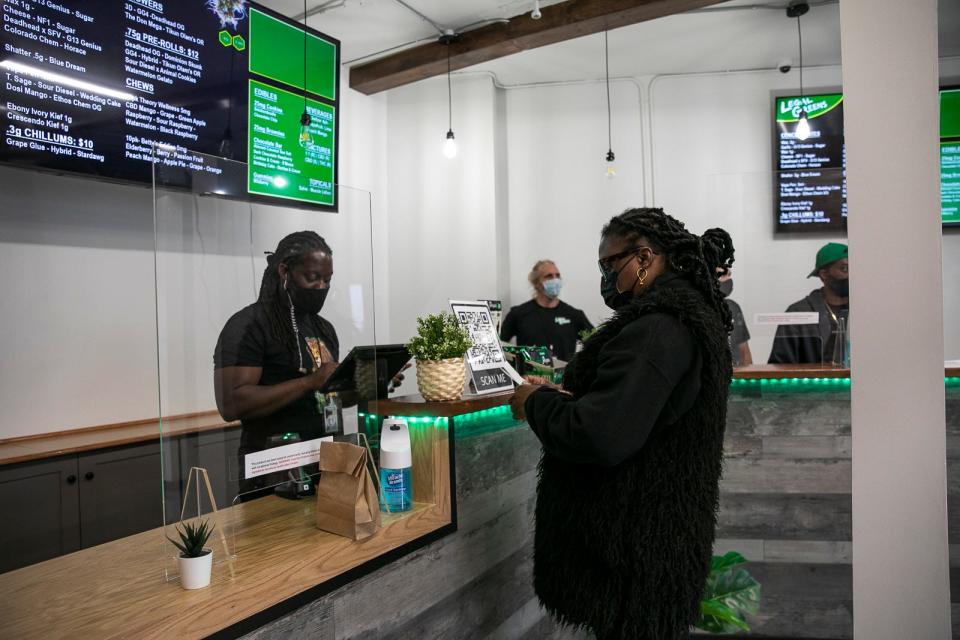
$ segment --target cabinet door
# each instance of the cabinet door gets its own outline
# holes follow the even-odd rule
[[[238,453],[240,441],[240,427],[233,427],[227,429],[188,435],[180,438],[181,486],[186,488],[186,479],[191,467],[201,467],[207,470],[218,509],[230,507],[239,492],[239,479],[240,475]],[[202,505],[207,505],[206,488],[201,485]],[[192,515],[197,510],[188,508],[188,514]],[[190,500],[195,500],[192,487]]]
[[[80,549],[78,470],[76,455],[57,458],[0,467],[0,526],[0,572],[12,570]]]
[[[162,457],[160,442],[79,454],[80,509],[81,517],[81,541],[84,548],[162,526],[164,503],[167,510],[179,510],[180,493],[178,451],[176,443],[164,441]],[[161,472],[161,459],[168,472]]]

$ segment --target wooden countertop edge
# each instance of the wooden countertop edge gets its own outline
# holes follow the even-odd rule
[[[160,440],[160,420],[152,419],[97,426],[2,440],[0,444],[0,466],[125,445]],[[163,436],[172,437],[223,429],[229,427],[239,427],[239,422],[228,423],[222,420],[216,410],[175,416],[164,420]],[[77,444],[69,441],[77,439],[83,440]],[[210,417],[210,422],[203,421],[203,417]]]
[[[160,558],[152,554],[160,537],[156,530],[84,550],[0,575],[0,612],[4,612],[6,631],[22,638],[66,636],[116,638],[203,638],[243,621],[271,607],[331,581],[405,545],[421,539],[450,524],[449,514],[437,505],[425,505],[423,509],[385,523],[373,538],[358,543],[334,536],[334,544],[311,545],[309,540],[302,542],[302,552],[285,555],[282,562],[271,562],[267,568],[260,566],[265,560],[260,553],[238,557],[237,574],[233,580],[226,576],[227,564],[214,566],[215,577],[208,588],[195,591],[183,591],[177,582],[167,582],[153,570],[133,571],[134,582],[107,587],[101,584],[115,567],[104,570],[88,566],[83,557],[104,559],[113,549],[137,547],[126,560],[149,565]],[[94,582],[85,586],[103,597],[100,602],[71,598],[77,586],[71,581],[56,581],[56,574],[80,562],[79,573],[87,572]],[[125,572],[121,570],[115,578],[122,580]],[[217,553],[220,544],[211,543]],[[72,579],[85,577],[74,573]],[[324,537],[332,534],[313,532]]]
[[[449,401],[426,401],[419,395],[402,396],[389,399],[367,402],[364,408],[365,412],[370,414],[416,417],[454,417],[507,405],[513,394],[511,390],[487,395],[468,396]]]

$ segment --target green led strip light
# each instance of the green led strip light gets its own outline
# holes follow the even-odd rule
[[[851,383],[850,378],[788,378],[754,379],[735,378],[731,380],[731,387],[764,386],[793,388],[800,387],[849,387]],[[960,377],[945,377],[943,382],[949,387],[960,386]]]
[[[834,387],[849,387],[851,382],[849,378],[771,378],[751,379],[735,378],[731,380],[731,386],[760,386],[803,387],[813,386]]]
[[[731,387],[737,388],[752,387],[763,387],[783,389],[840,389],[849,388],[851,384],[850,378],[796,378],[751,379],[737,378],[731,379]],[[456,423],[461,426],[458,435],[466,435],[475,430],[484,431],[484,425],[504,427],[519,423],[511,417],[510,406],[505,405],[456,416]],[[410,425],[424,425],[447,426],[448,418],[444,417],[426,416],[414,417],[400,416]],[[378,426],[379,419],[384,416],[360,412],[358,416],[368,425]],[[949,387],[960,387],[960,377],[944,377],[945,385]],[[462,432],[466,429],[467,433]]]
[[[456,421],[459,423],[464,422],[512,417],[509,405],[504,405],[456,416]],[[439,422],[445,423],[449,420],[445,417],[436,417],[430,416],[422,417],[397,416],[403,419],[409,424],[431,424]],[[369,414],[360,412],[358,416],[365,419],[377,420],[380,416],[377,414]]]

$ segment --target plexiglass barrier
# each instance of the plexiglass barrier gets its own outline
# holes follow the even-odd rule
[[[668,211],[685,221],[692,232],[720,226],[730,232],[736,251],[728,304],[737,310],[730,340],[735,359],[743,353],[756,365],[783,365],[777,373],[736,366],[729,397],[716,552],[738,551],[747,558],[746,570],[762,584],[759,614],[747,620],[753,634],[783,637],[852,637],[852,536],[850,379],[842,369],[856,365],[856,346],[851,334],[847,299],[857,293],[849,290],[847,278],[857,261],[840,262],[836,248],[821,252],[830,243],[845,244],[845,234],[836,219],[843,221],[842,170],[817,171],[816,179],[768,172],[720,174],[709,176]],[[804,610],[802,623],[795,614],[797,602]]]
[[[155,255],[159,400],[164,458],[165,533],[174,538],[177,523],[207,521],[216,528],[207,546],[214,551],[214,580],[229,578],[242,556],[244,539],[272,520],[281,529],[289,519],[308,521],[318,474],[319,443],[324,439],[348,437],[357,431],[357,404],[386,395],[392,372],[376,340],[370,192],[341,185],[334,188],[338,211],[294,207],[297,203],[246,198],[236,184],[246,176],[246,164],[158,149],[154,166]],[[177,576],[176,548],[168,544],[163,562],[169,579]]]
[[[774,172],[715,174],[705,179],[701,202],[696,204],[692,216],[677,212],[692,228],[717,226],[725,228],[731,235],[737,251],[732,275],[735,285],[728,298],[742,319],[742,325],[731,339],[740,342],[747,334],[753,364],[813,364],[839,368],[849,368],[852,346],[851,319],[849,315],[849,265],[836,248],[820,253],[828,244],[845,245],[846,208],[844,195],[845,183],[843,169],[816,170],[814,178],[799,172]]]

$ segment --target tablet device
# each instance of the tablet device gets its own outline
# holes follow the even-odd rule
[[[386,398],[388,385],[390,381],[410,359],[411,355],[403,344],[358,346],[353,348],[319,391],[324,393],[350,391],[357,391],[363,399]]]

